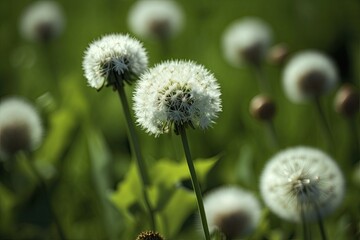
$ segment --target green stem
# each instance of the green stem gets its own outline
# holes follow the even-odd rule
[[[314,102],[316,110],[318,114],[319,118],[321,122],[321,125],[323,129],[323,131],[326,136],[327,141],[330,149],[333,149],[334,143],[334,139],[331,130],[330,126],[327,120],[324,112],[320,102],[320,99],[316,97]]]
[[[303,239],[306,240],[310,240],[311,238],[309,232],[308,226],[306,220],[304,211],[302,205],[300,208],[301,219],[303,234]]]
[[[268,120],[270,121],[266,121],[266,124],[270,138],[272,146],[274,149],[278,149],[280,145],[279,144],[278,136],[274,125],[273,122],[274,121]]]
[[[136,158],[136,162],[143,186],[143,192],[145,203],[150,215],[150,219],[152,230],[156,231],[156,224],[155,219],[154,212],[150,203],[149,197],[147,193],[147,188],[150,184],[150,179],[146,169],[147,169],[141,153],[141,151],[139,143],[131,116],[129,106],[124,89],[124,85],[116,84],[116,88],[118,92],[122,105],[129,132],[129,136]]]
[[[352,135],[352,143],[351,147],[352,155],[356,157],[352,157],[351,162],[351,166],[355,166],[359,161],[359,160],[356,156],[359,156],[360,150],[360,142],[359,138],[358,133],[357,123],[355,118],[349,118],[348,120],[348,124],[350,135],[351,137]]]
[[[59,237],[61,240],[65,240],[66,238],[63,230],[62,229],[60,222],[56,215],[52,205],[51,203],[50,196],[48,189],[44,180],[41,175],[36,168],[31,160],[32,159],[29,159],[28,164],[31,170],[37,179],[40,186],[45,194],[45,198],[49,206],[50,212],[54,220],[55,225],[56,225],[59,236]]]
[[[199,210],[203,228],[205,234],[205,238],[206,240],[210,240],[210,235],[207,222],[205,211],[203,203],[201,191],[199,183],[197,177],[194,165],[192,159],[188,142],[186,134],[186,131],[184,126],[180,126],[177,128],[181,131],[179,131],[183,145],[184,150],[187,162],[191,177],[193,187],[196,195],[198,208]]]
[[[255,73],[259,88],[260,92],[261,92],[265,93],[270,94],[270,86],[268,82],[268,80],[265,76],[264,71],[262,66],[258,65],[254,66],[253,67]]]
[[[318,221],[319,231],[320,229],[321,239],[323,240],[327,240],[327,238],[323,222],[322,218],[319,211],[318,205],[315,202],[314,206],[315,205],[316,216]]]

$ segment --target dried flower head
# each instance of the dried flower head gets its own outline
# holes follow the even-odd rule
[[[267,96],[263,95],[257,95],[251,100],[250,105],[250,112],[253,117],[259,120],[266,121],[271,120],[274,116],[276,112],[276,106],[273,100]]]
[[[307,51],[296,54],[293,58],[292,57],[286,66],[283,75],[283,87],[288,98],[294,102],[303,102],[318,97],[334,88],[338,79],[336,67],[329,58],[321,53],[314,51]]]
[[[136,2],[130,10],[128,17],[128,23],[131,30],[140,37],[148,38],[167,39],[170,37],[174,36],[179,33],[182,28],[183,24],[183,14],[182,10],[176,1],[168,0],[141,0]]]
[[[27,39],[32,41],[47,42],[59,36],[63,31],[65,23],[65,18],[63,14],[62,10],[60,6],[57,2],[53,1],[37,1],[28,7],[24,12],[21,17],[20,22],[20,31],[23,37]]]
[[[137,123],[143,127],[147,132],[156,136],[163,133],[168,132],[173,125],[176,131],[178,126],[185,126],[198,127],[205,129],[211,125],[221,110],[221,103],[219,86],[214,76],[202,66],[190,61],[166,61],[149,70],[142,75],[135,90],[134,97],[134,107]]]
[[[280,43],[270,48],[269,52],[268,53],[268,59],[270,63],[277,64],[279,65],[284,63],[287,59],[289,54],[289,50],[286,44],[282,43]]]
[[[147,69],[148,59],[146,51],[141,43],[128,35],[116,34],[109,34],[111,35],[106,35],[90,44],[85,53],[83,63],[84,74],[87,79],[90,86],[100,90],[104,85],[109,86],[116,84],[114,83],[124,84],[124,82],[130,83],[133,81],[142,73]]]
[[[338,91],[335,98],[335,110],[340,114],[341,114],[346,117],[351,117],[358,113],[360,109],[360,96],[358,90],[353,86],[349,84],[344,84]]]
[[[3,100],[0,105],[0,158],[7,158],[20,151],[30,151],[35,149],[40,143],[42,139],[43,130],[40,118],[37,112],[32,105],[22,99],[13,97]]]
[[[309,220],[316,219],[317,215],[323,217],[333,212],[343,199],[345,188],[343,175],[335,162],[327,155],[319,150],[307,147],[298,147],[285,150],[279,153],[270,159],[264,169],[260,181],[260,188],[263,199],[269,208],[277,215],[285,219],[293,221],[300,221],[302,213],[305,220]]]
[[[143,231],[145,232],[141,232],[136,239],[137,240],[164,240],[164,239],[159,233],[151,231]]]
[[[223,35],[222,42],[223,52],[226,59],[229,63],[236,67],[239,67],[247,63],[256,66],[260,64],[264,59],[267,51],[270,45],[272,37],[271,31],[267,24],[261,20],[257,18],[251,17],[246,17],[248,18],[241,19],[234,22],[226,29]]]
[[[223,233],[228,239],[232,239],[250,234],[258,225],[261,214],[260,204],[255,196],[249,192],[245,191],[238,187],[232,186],[230,187],[223,187],[215,190],[204,197],[204,205],[210,232],[214,231],[217,229]]]

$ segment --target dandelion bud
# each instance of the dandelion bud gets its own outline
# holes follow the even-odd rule
[[[268,59],[271,63],[279,65],[283,64],[287,58],[289,54],[289,51],[287,46],[285,45],[287,44],[280,44],[273,46],[270,50],[268,54]]]
[[[37,41],[45,43],[59,36],[63,31],[65,23],[65,19],[61,8],[57,2],[51,1],[38,1],[29,6],[24,12],[21,18],[20,25],[20,31],[24,38],[33,41]]]
[[[136,239],[137,240],[164,240],[164,239],[159,233],[151,231],[143,231],[145,232],[141,232]]]
[[[168,132],[173,125],[175,132],[177,132],[177,127],[200,127],[202,130],[208,128],[213,122],[217,115],[221,110],[221,103],[219,86],[214,76],[202,66],[189,61],[166,61],[149,70],[141,76],[135,89],[134,98],[134,109],[138,124],[142,126],[147,132],[156,136],[160,134]]]
[[[295,102],[304,102],[311,99],[316,98],[329,91],[335,87],[338,79],[336,68],[330,59],[323,54],[313,51],[308,51],[295,55],[286,66],[283,75],[283,84],[285,92],[289,99]]]
[[[267,121],[271,120],[274,116],[276,112],[276,106],[272,99],[266,96],[262,95],[257,95],[251,100],[250,105],[250,112],[253,117],[259,120],[266,121]]]
[[[99,90],[104,86],[115,86],[117,83],[121,85],[125,83],[131,84],[137,77],[147,69],[148,59],[146,52],[141,43],[135,39],[127,35],[117,34],[111,34],[102,37],[102,38],[91,43],[84,55],[83,64],[84,74],[87,79],[90,86]]]
[[[237,187],[224,187],[216,190],[204,197],[204,205],[210,232],[218,230],[224,234],[229,239],[233,239],[244,236],[251,233],[258,226],[261,214],[261,210],[260,205],[257,199],[254,195]]]
[[[248,17],[243,19],[233,22],[225,31],[223,35],[222,43],[224,55],[226,60],[232,65],[236,67],[240,67],[245,64],[250,64],[256,66],[260,65],[264,59],[269,46],[270,45],[272,36],[270,28],[262,20],[252,17]]]
[[[359,92],[352,85],[348,84],[346,84],[341,87],[338,91],[335,98],[335,109],[338,113],[343,115],[347,117],[350,117],[354,115],[359,112],[360,106],[360,99]]]
[[[179,33],[182,28],[183,24],[183,14],[182,10],[179,5],[175,1],[169,0],[141,0],[136,2],[130,10],[128,17],[128,23],[130,28],[134,33],[140,37],[147,38],[163,39],[167,39],[174,36]]]
[[[345,190],[344,178],[337,164],[327,155],[319,150],[307,147],[297,147],[285,150],[279,153],[270,159],[263,170],[260,181],[260,188],[262,196],[267,206],[276,214],[282,218],[292,221],[300,221],[302,215],[305,220],[312,220],[318,217],[323,217],[334,211],[341,202],[343,198]]]
[[[33,106],[21,99],[17,98],[8,98],[10,99],[3,100],[0,105],[0,157],[5,159],[15,154],[20,151],[30,151],[35,149],[40,143],[42,139],[43,130],[40,118]]]

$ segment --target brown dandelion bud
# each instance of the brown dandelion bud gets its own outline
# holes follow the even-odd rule
[[[276,112],[276,108],[275,104],[272,99],[264,95],[257,95],[251,100],[250,105],[250,112],[253,117],[259,120],[266,121],[271,120]]]
[[[338,91],[335,98],[335,108],[336,112],[345,116],[346,117],[351,117],[357,113],[358,111],[359,113],[360,105],[360,96],[358,91],[353,86],[349,84],[344,84]]]
[[[159,233],[151,231],[143,231],[145,232],[141,232],[136,239],[137,240],[164,240],[164,239]]]
[[[269,50],[268,57],[269,62],[275,64],[283,64],[287,58],[289,54],[289,52],[288,48],[285,43],[281,43],[274,46]]]

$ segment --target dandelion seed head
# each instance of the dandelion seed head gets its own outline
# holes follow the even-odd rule
[[[178,5],[176,1],[168,0],[140,0],[135,3],[129,12],[128,19],[128,23],[130,28],[134,33],[140,37],[147,38],[167,39],[174,36],[180,32],[183,26],[184,19],[183,18],[183,12],[179,5]]]
[[[164,239],[159,233],[152,231],[143,231],[145,232],[141,232],[136,239],[137,240],[164,240]]]
[[[336,96],[335,97],[335,110],[340,114],[341,114],[346,117],[351,117],[355,115],[359,112],[360,108],[360,95],[357,89],[353,86],[349,84],[344,84],[337,92]]]
[[[135,89],[134,98],[134,109],[138,124],[144,128],[147,132],[156,136],[160,134],[168,132],[172,126],[187,126],[198,127],[202,129],[208,128],[214,121],[221,109],[221,103],[219,86],[214,76],[202,66],[193,62],[187,61],[166,61],[149,70],[142,75]]]
[[[83,60],[83,66],[84,74],[88,81],[89,86],[93,87],[99,90],[105,85],[108,86],[112,84],[110,74],[116,74],[126,82],[130,83],[133,81],[142,73],[147,69],[148,61],[147,54],[142,44],[137,40],[128,35],[116,34],[109,34],[91,43],[85,52]]]
[[[3,100],[0,104],[0,158],[5,159],[15,154],[20,151],[30,151],[38,147],[42,139],[43,133],[43,129],[40,117],[34,107],[26,101],[20,98],[11,97]]]
[[[222,42],[222,46],[225,59],[232,65],[236,67],[240,67],[246,64],[249,64],[257,66],[264,60],[266,53],[271,43],[272,39],[272,34],[270,29],[267,24],[260,19],[253,17],[247,17],[242,19],[234,21],[225,31],[223,35]]]
[[[63,32],[65,24],[65,18],[62,9],[58,3],[54,1],[49,1],[44,0],[35,2],[25,9],[21,17],[20,22],[20,32],[23,37],[28,40],[33,41],[46,42],[55,38],[59,36]]]
[[[305,51],[298,54],[291,58],[285,67],[283,75],[283,85],[285,93],[290,100],[297,103],[305,102],[316,97],[318,97],[334,88],[338,80],[337,71],[335,66],[329,58],[323,54],[315,51]]]
[[[245,236],[255,230],[259,223],[261,214],[261,210],[259,202],[255,196],[249,192],[245,191],[238,187],[232,186],[227,187],[223,187],[215,190],[204,197],[204,206],[210,233],[218,229],[228,238],[232,239]]]
[[[343,175],[335,162],[327,155],[319,150],[307,147],[297,147],[285,150],[277,154],[268,161],[262,173],[260,181],[260,188],[262,196],[267,206],[276,214],[282,218],[292,221],[300,221],[301,217],[301,211],[303,211],[306,220],[310,220],[315,219],[317,207],[321,217],[325,216],[334,211],[341,202],[344,195],[345,188]]]

